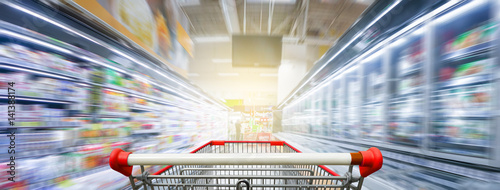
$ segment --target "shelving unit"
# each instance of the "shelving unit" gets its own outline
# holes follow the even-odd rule
[[[387,37],[387,43],[365,51],[347,63],[333,63],[344,66],[331,73],[315,86],[282,105],[284,122],[283,127],[285,132],[322,137],[347,143],[361,143],[368,146],[376,146],[400,152],[407,152],[429,159],[442,159],[466,163],[474,167],[484,167],[500,168],[499,141],[495,140],[500,134],[497,129],[500,120],[499,87],[500,66],[498,61],[500,34],[498,27],[500,16],[494,7],[500,7],[498,1],[466,1],[448,11],[432,13],[424,22],[421,18],[411,22],[419,23],[402,26],[404,32]],[[315,96],[315,92],[321,92],[325,85],[331,91],[330,102],[334,102],[340,97],[341,106],[337,108],[334,103],[330,104],[329,127],[330,135],[319,135],[310,133],[304,129],[303,107],[308,104],[304,101]],[[353,111],[352,100],[357,98],[356,94],[363,94],[361,111]],[[350,84],[352,73],[361,72],[364,80],[357,84]],[[387,90],[382,90],[382,100],[374,100],[376,89],[385,85]],[[376,72],[382,82],[373,80],[369,75]],[[363,86],[362,93],[352,89],[357,86]],[[351,130],[359,131],[361,135],[347,132]],[[335,95],[336,90],[343,92],[340,96]],[[371,67],[380,59],[380,65]],[[364,127],[359,129],[354,123]],[[335,82],[341,78],[340,84]],[[381,110],[377,115],[375,110]]]
[[[16,179],[16,185],[31,188],[58,188],[63,186],[70,189],[73,182],[110,174],[107,159],[112,149],[117,148],[148,153],[184,151],[201,142],[223,138],[227,135],[227,109],[208,100],[194,86],[173,81],[164,82],[165,78],[151,78],[137,71],[145,68],[130,68],[60,41],[56,42],[48,37],[0,20],[0,79],[2,83],[12,80],[16,82],[16,100],[16,134],[23,134],[38,137],[24,143],[18,141],[20,152],[15,156],[24,163],[19,172],[24,174],[22,179]],[[55,117],[40,121],[29,117],[24,122],[20,116],[24,107],[31,112],[52,115],[52,111],[56,111]],[[0,130],[3,134],[8,127],[8,123],[0,122]],[[51,140],[40,140],[42,135],[54,135]],[[8,96],[0,94],[0,102],[7,103]],[[2,156],[0,161],[5,167],[9,156]],[[15,188],[10,184],[0,184],[0,188]],[[177,83],[183,85],[182,89],[167,83]],[[9,39],[25,36],[12,43]],[[105,186],[109,181],[102,184],[96,184],[96,188]],[[153,145],[140,142],[162,143]],[[0,144],[9,144],[1,140]],[[42,174],[38,171],[49,171]],[[1,166],[0,171],[6,169]]]

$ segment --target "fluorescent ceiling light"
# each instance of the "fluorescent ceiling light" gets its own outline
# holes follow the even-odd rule
[[[196,43],[201,43],[218,42],[228,42],[230,41],[230,37],[228,36],[217,36],[213,37],[193,37],[193,41]]]
[[[276,73],[261,73],[260,76],[263,77],[276,77],[279,75]]]
[[[218,73],[219,76],[239,76],[239,73]]]
[[[188,76],[192,77],[196,77],[201,76],[197,73],[188,73]]]
[[[231,63],[232,61],[232,59],[212,59],[212,62],[215,63]]]

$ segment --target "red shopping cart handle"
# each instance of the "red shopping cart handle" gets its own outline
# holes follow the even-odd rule
[[[383,162],[383,158],[381,153],[379,149],[374,147],[370,147],[367,151],[359,151],[360,154],[361,152],[362,157],[362,161],[359,167],[360,172],[361,176],[366,177],[373,173],[377,171],[382,168]]]
[[[109,159],[109,164],[112,169],[119,172],[124,175],[126,176],[130,176],[132,172],[133,166],[129,166],[128,163],[128,156],[132,153],[130,152],[126,152],[119,148],[117,148],[112,151],[112,152]]]
[[[120,149],[113,150],[110,156],[109,161],[110,166],[113,170],[117,171],[126,176],[131,176],[133,165],[173,165],[177,164],[196,165],[219,165],[223,164],[232,165],[270,165],[277,164],[300,165],[359,165],[361,177],[366,177],[379,170],[382,166],[383,162],[383,158],[379,149],[373,147],[365,151],[361,151],[353,153],[303,153],[299,156],[294,153],[268,154],[259,155],[251,153],[227,154],[209,154],[203,155],[193,154],[131,154],[131,152],[126,152]],[[227,143],[233,142],[238,143],[246,142],[257,143],[270,143],[270,146],[282,146],[289,143],[281,141],[211,141],[203,146],[223,146]],[[295,150],[292,146],[289,147]]]

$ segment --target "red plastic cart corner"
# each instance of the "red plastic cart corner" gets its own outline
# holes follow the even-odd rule
[[[126,152],[119,148],[116,148],[111,152],[109,160],[109,164],[112,169],[119,172],[127,177],[131,175],[132,173],[133,166],[129,166],[127,161],[128,157],[131,153],[132,152]]]
[[[362,162],[359,166],[360,173],[362,177],[366,177],[377,171],[382,168],[383,162],[383,157],[381,152],[378,148],[372,147],[365,151],[359,151],[359,153],[361,153],[363,157],[363,161]]]

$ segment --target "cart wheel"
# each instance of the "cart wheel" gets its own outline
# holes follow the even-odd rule
[[[242,179],[238,181],[236,186],[237,188],[237,190],[242,190],[241,183],[245,183],[247,188],[247,190],[251,190],[251,185],[246,179]]]

